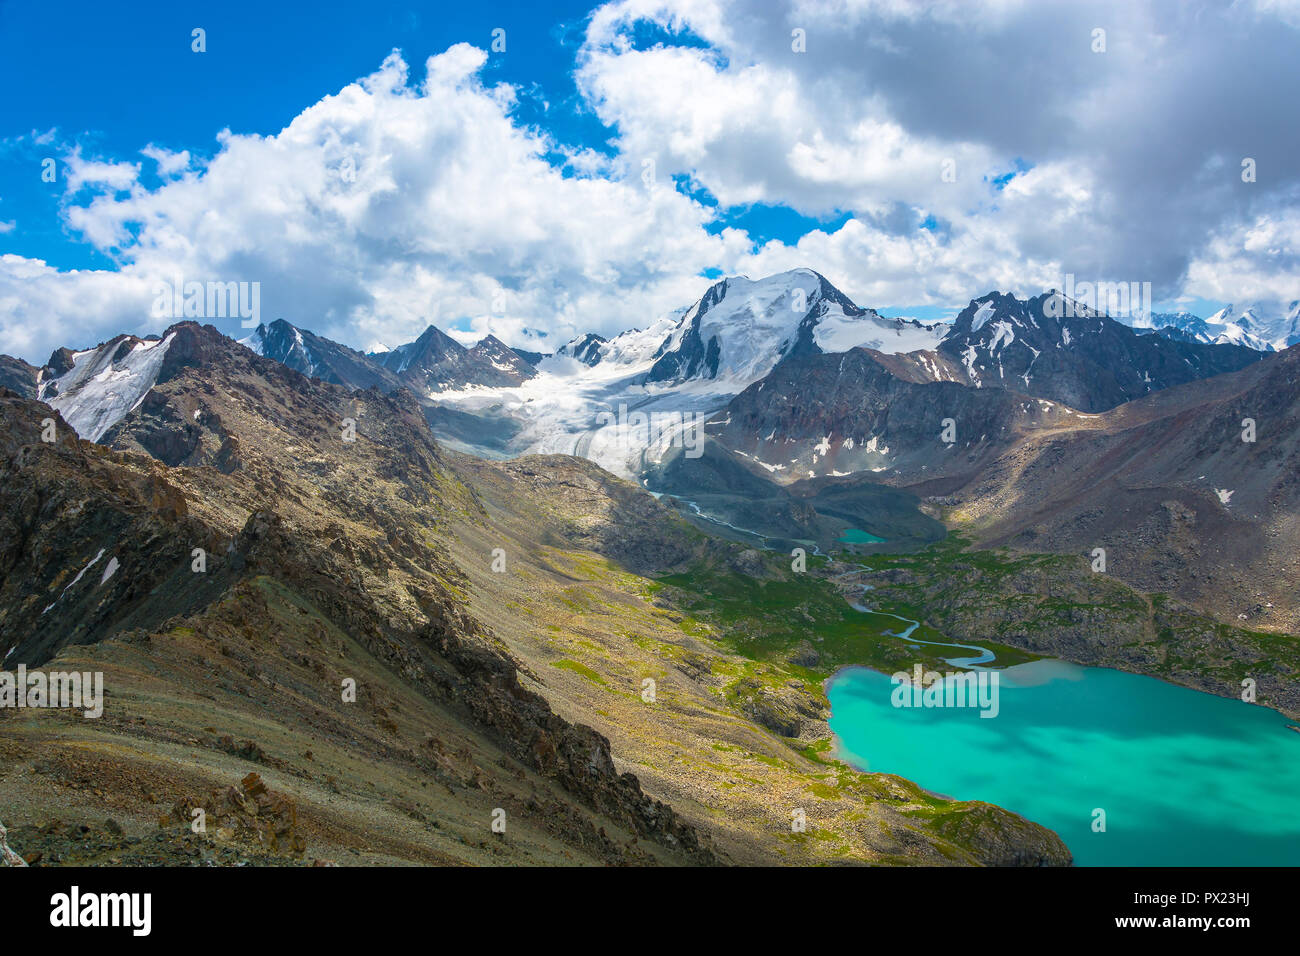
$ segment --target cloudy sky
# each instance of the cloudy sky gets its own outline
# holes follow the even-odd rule
[[[520,347],[549,349],[581,331],[620,332],[694,300],[715,277],[814,267],[861,304],[886,313],[944,318],[990,288],[1032,294],[1077,279],[1152,283],[1158,307],[1207,313],[1227,302],[1279,310],[1300,296],[1300,0],[1054,2],[1050,0],[750,0],[620,0],[593,7],[589,3],[365,4],[137,4],[130,20],[107,4],[0,1],[0,79],[7,94],[0,135],[0,350],[41,364],[55,346],[91,346],[121,331],[158,332],[173,320],[152,313],[158,282],[259,282],[262,320],[282,318],[359,348],[410,341],[431,321],[467,342],[489,331]],[[212,320],[225,331],[241,335],[238,320]]]

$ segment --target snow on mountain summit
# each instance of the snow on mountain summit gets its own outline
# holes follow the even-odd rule
[[[740,277],[721,280],[687,311],[657,353],[648,382],[675,382],[703,378],[732,382],[738,390],[766,375],[781,359],[794,354],[843,352],[863,345],[889,354],[936,347],[943,331],[909,320],[887,319],[870,309],[861,309],[823,277],[810,269],[798,269],[757,280]]]
[[[1300,340],[1300,335],[1292,337],[1296,331],[1294,318],[1289,314],[1273,319],[1266,318],[1266,310],[1257,304],[1240,311],[1230,304],[1204,319],[1187,312],[1173,313],[1157,313],[1152,316],[1153,328],[1164,336],[1190,342],[1237,345],[1263,352],[1281,350]]]

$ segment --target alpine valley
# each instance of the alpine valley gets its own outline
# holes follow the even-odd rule
[[[887,317],[855,303],[818,272],[803,269],[764,278],[718,280],[692,305],[610,338],[587,333],[547,354],[513,349],[491,335],[468,347],[432,325],[410,343],[366,354],[278,318],[238,341],[196,321],[52,355],[43,367],[0,356],[0,650],[4,667],[104,673],[104,716],[93,722],[59,709],[0,709],[0,794],[12,847],[50,863],[494,863],[1058,865],[1132,860],[1084,848],[1070,814],[964,779],[927,779],[930,764],[874,747],[856,693],[900,669],[995,669],[1019,686],[1048,666],[1067,668],[1080,694],[1115,676],[1183,695],[1170,708],[1243,707],[1240,734],[1292,746],[1285,724],[1300,717],[1300,358],[1300,318],[1247,309],[1211,316],[1163,315],[1137,329],[1050,291],[1027,298],[988,290],[946,324]],[[1099,804],[1079,781],[1068,781],[1081,821]],[[216,821],[203,836],[187,826],[196,806]],[[1238,785],[1268,788],[1261,771]]]

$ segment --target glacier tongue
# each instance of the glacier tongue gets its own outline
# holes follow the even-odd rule
[[[47,383],[41,392],[54,391],[56,396],[45,401],[57,410],[81,438],[96,441],[140,403],[156,382],[168,348],[175,335],[174,331],[161,340],[140,340],[130,336],[116,338],[96,348],[74,354],[74,366],[63,375]],[[132,343],[129,351],[117,358],[125,343]]]

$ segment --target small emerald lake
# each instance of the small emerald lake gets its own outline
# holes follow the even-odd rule
[[[846,543],[880,543],[886,540],[862,530],[853,528],[849,528],[844,531],[838,541]]]
[[[1078,865],[1171,866],[1300,865],[1300,734],[1286,728],[1292,721],[1272,710],[1183,688],[1140,675],[1045,660],[1001,670],[999,715],[983,719],[974,708],[896,708],[890,703],[894,687],[889,676],[861,668],[846,668],[826,684],[840,758],[861,769],[898,774],[944,796],[992,802],[1055,830],[1069,846]],[[1094,809],[1105,810],[1106,832],[1093,832]]]

